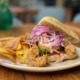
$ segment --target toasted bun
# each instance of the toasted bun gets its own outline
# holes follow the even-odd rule
[[[56,19],[54,17],[48,16],[41,19],[40,22],[38,23],[38,25],[46,25],[52,28],[54,28],[62,32],[62,33],[65,33],[66,35],[70,36],[71,39],[71,37],[74,38],[74,40],[76,39],[76,41],[79,41],[80,42],[80,38],[79,35],[69,27],[67,25],[65,25]],[[69,41],[65,43],[67,44],[67,46],[65,46],[65,54],[63,55],[64,57],[63,60],[66,60],[66,59],[73,59],[77,57],[76,50],[75,46],[69,42]],[[52,55],[52,56],[49,56],[49,61],[57,61],[58,60],[58,61],[61,61],[60,59],[61,59],[61,56],[58,55]],[[50,48],[43,44],[39,44],[41,48],[42,47],[42,48],[46,48],[49,49]],[[67,37],[67,36],[66,36]],[[66,40],[67,40],[67,39]],[[72,40],[71,40],[72,41]],[[74,41],[75,42],[75,41]]]
[[[58,29],[67,34],[67,35],[72,37],[80,42],[80,36],[74,31],[69,27],[66,25],[65,25],[58,20],[53,17],[49,16],[45,16],[47,17],[42,18],[38,24],[45,25],[49,25],[47,26],[51,27]],[[51,25],[52,26],[50,26],[50,25]]]

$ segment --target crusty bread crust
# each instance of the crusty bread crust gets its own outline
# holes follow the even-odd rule
[[[68,35],[74,38],[74,39],[78,39],[76,40],[80,41],[80,36],[74,31],[69,27],[66,25],[65,25],[58,20],[53,17],[49,16],[45,16],[47,17],[42,18],[38,24],[45,25],[51,25],[48,27],[51,27],[61,30],[61,31],[66,33]]]

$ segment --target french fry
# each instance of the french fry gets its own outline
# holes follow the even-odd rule
[[[8,41],[14,39],[14,37],[3,37],[5,38],[0,38],[0,41]]]
[[[23,57],[24,53],[23,52],[23,48],[22,50],[16,51],[16,61],[21,62],[19,63],[24,63]]]
[[[12,50],[14,49],[7,48],[6,49],[8,52],[9,53],[14,56],[16,55],[16,51]]]
[[[20,41],[20,37],[16,37],[18,38],[15,38],[10,41],[6,43],[5,47],[10,48],[14,50],[20,49],[21,47]]]
[[[20,43],[18,44],[17,45],[16,50],[20,50],[22,46]]]
[[[15,38],[13,37],[7,37],[5,38],[0,38],[0,46],[3,47],[9,42]]]
[[[21,63],[25,63],[26,59],[26,56],[29,51],[29,48],[27,46],[23,46],[22,49],[16,51],[16,60],[20,62]]]
[[[13,61],[15,60],[15,56],[13,55],[11,54],[13,53],[11,53],[5,48],[0,47],[0,56],[5,57]]]
[[[31,34],[29,33],[24,33],[26,34],[19,36],[21,37],[21,41],[23,41]]]

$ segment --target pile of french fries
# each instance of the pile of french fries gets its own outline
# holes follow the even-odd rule
[[[26,37],[27,37],[27,33],[26,35],[23,35],[19,37],[12,37],[0,38],[0,57],[9,59],[15,62],[16,62],[18,58],[20,61],[21,62],[25,63],[23,61],[25,60],[23,60],[25,57],[25,55],[24,55],[28,48],[28,45],[25,45],[23,42]]]

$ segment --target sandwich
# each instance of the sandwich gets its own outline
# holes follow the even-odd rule
[[[75,45],[74,45],[67,39],[65,34],[66,34],[74,39],[78,41],[80,41],[80,39],[79,35],[68,27],[66,26],[62,23],[53,17],[49,16],[48,16],[46,17],[45,17],[42,19],[40,21],[33,29],[29,36],[29,38],[28,36],[26,40],[25,38],[25,44],[27,43],[28,45],[32,47],[32,46],[36,45],[38,48],[38,53],[39,53],[38,57],[40,57],[46,55],[47,57],[45,61],[45,64],[53,62],[61,62],[66,60],[75,59],[77,56],[76,52],[76,48]],[[35,65],[38,66],[45,66],[43,65]],[[29,61],[28,63],[30,63]],[[32,66],[34,66],[33,64]]]

